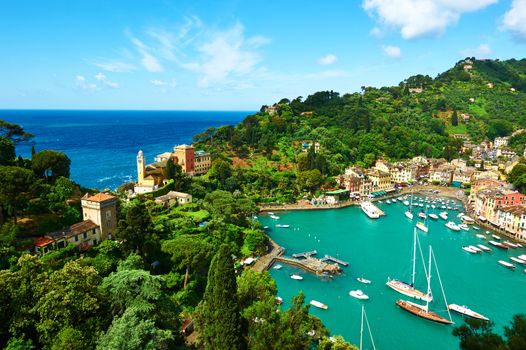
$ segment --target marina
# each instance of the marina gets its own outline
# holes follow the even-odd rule
[[[359,344],[361,304],[367,303],[367,312],[378,348],[415,350],[424,348],[446,350],[458,348],[458,339],[451,334],[452,327],[424,320],[408,313],[395,305],[396,300],[403,299],[422,304],[422,300],[407,298],[384,285],[388,277],[399,278],[403,281],[411,282],[414,221],[408,220],[404,214],[408,207],[400,200],[389,205],[376,203],[379,209],[387,214],[379,220],[370,220],[358,206],[332,210],[280,212],[281,220],[285,220],[296,230],[292,231],[269,229],[269,236],[290,254],[316,250],[320,258],[329,255],[349,263],[342,274],[329,278],[311,273],[305,273],[303,269],[278,261],[284,267],[280,270],[268,270],[275,280],[285,308],[290,306],[291,297],[303,290],[307,300],[319,300],[330,307],[327,311],[312,306],[310,312],[321,318],[334,335],[340,334],[355,344]],[[423,250],[432,243],[449,304],[465,305],[495,322],[495,330],[502,332],[502,326],[508,323],[514,313],[526,312],[523,293],[526,274],[523,268],[514,270],[500,265],[498,260],[509,261],[511,256],[517,257],[526,256],[526,248],[484,250],[479,243],[489,249],[492,231],[483,238],[476,237],[475,230],[454,232],[443,226],[447,222],[428,220],[429,233],[417,232]],[[435,274],[431,283],[435,295],[429,309],[444,317],[444,303]],[[425,277],[419,252],[415,287],[425,292]],[[362,290],[370,299],[365,302],[348,295],[350,290]],[[463,246],[475,246],[485,252],[476,254],[468,254],[459,248]],[[456,312],[451,315],[456,326],[462,324],[466,316]],[[456,211],[449,211],[449,220],[461,224]],[[305,278],[300,282],[289,279],[293,272]],[[259,216],[263,225],[267,225],[272,221],[269,217]],[[358,278],[375,282],[370,284],[358,281]],[[406,339],[409,331],[412,335],[411,340]],[[489,280],[492,287],[487,288]]]

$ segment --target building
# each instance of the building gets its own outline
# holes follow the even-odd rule
[[[375,162],[375,166],[374,168],[378,170],[386,173],[390,173],[393,167],[393,165],[383,159],[379,159]]]
[[[443,184],[451,184],[455,167],[448,164],[442,164],[435,167],[432,167],[429,172],[429,180],[435,182],[437,182]]]
[[[415,165],[398,163],[392,167],[390,172],[392,180],[395,184],[406,184],[414,182],[416,179],[416,175],[419,168]]]
[[[191,175],[194,173],[195,165],[195,158],[194,147],[189,145],[184,144],[180,145],[174,147],[174,152],[176,163],[180,165],[184,173]]]
[[[192,202],[192,197],[190,194],[174,191],[170,191],[165,195],[155,198],[155,203],[160,204],[162,204],[166,206],[171,206],[177,203],[178,205],[182,205],[187,204]]]
[[[145,158],[143,151],[139,150],[137,157],[137,170],[138,178],[136,186],[134,186],[134,193],[147,193],[153,191],[163,184],[165,176],[165,171],[166,165],[168,160],[157,161],[157,162],[146,165]],[[161,159],[159,158],[165,155],[165,154],[161,155],[157,155],[156,159]]]
[[[526,241],[526,206],[516,205],[518,206],[504,206],[497,209],[495,217],[495,225],[504,230],[508,233],[514,236],[515,239],[522,241]]]
[[[366,174],[368,178],[372,183],[372,191],[377,192],[381,191],[390,192],[394,190],[394,187],[392,182],[390,173],[378,170],[379,169],[369,170]]]
[[[206,174],[210,169],[212,164],[211,157],[210,153],[209,153],[199,150],[194,152],[195,158],[194,165],[195,165],[194,169],[194,173],[195,175],[199,175]]]
[[[313,147],[314,145],[314,151],[316,154],[319,153],[320,149],[320,144],[319,142],[307,141],[302,141],[301,144],[301,152],[304,153],[308,153],[312,146]]]
[[[459,186],[463,184],[471,184],[472,181],[475,173],[475,169],[463,168],[456,168],[453,174],[452,181],[453,184]]]
[[[117,224],[117,209],[118,199],[114,196],[104,193],[99,193],[92,196],[88,194],[82,197],[81,201],[84,220],[90,220],[100,227],[100,240],[112,239],[115,235]]]
[[[65,229],[46,234],[44,237],[37,238],[34,243],[35,247],[35,252],[38,254],[44,254],[53,249],[58,249],[66,247],[69,244],[73,244],[77,246],[82,250],[87,250],[92,246],[98,244],[101,240],[100,230],[99,226],[89,219],[75,224]]]
[[[505,147],[509,144],[508,143],[509,137],[496,137],[494,141],[493,146],[494,148]]]
[[[517,155],[512,149],[504,146],[502,146],[496,149],[495,157],[502,157],[507,159],[511,159]]]

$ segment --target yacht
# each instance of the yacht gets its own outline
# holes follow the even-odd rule
[[[520,255],[517,257],[523,260],[526,260],[526,254],[521,254],[523,255]]]
[[[508,247],[499,242],[491,240],[489,241],[488,242],[488,243],[499,248],[507,250],[508,248]]]
[[[428,233],[428,229],[429,230],[427,226],[426,226],[424,222],[419,221],[418,223],[417,221],[416,228],[417,228],[422,231],[426,233]]]
[[[328,306],[320,302],[315,300],[311,300],[310,303],[310,305],[314,306],[321,309],[327,310],[328,308]]]
[[[470,225],[470,224],[474,224],[475,220],[470,217],[466,215],[462,215],[460,218],[463,223]]]
[[[483,235],[481,234],[480,234],[476,234],[476,237],[483,239],[487,238]]]
[[[270,218],[276,220],[280,219],[280,217],[276,215],[270,215]]]
[[[436,214],[432,213],[428,215],[431,219],[437,220],[438,218],[438,216]]]
[[[406,200],[404,200],[403,203],[405,206],[409,206],[410,203]]]
[[[463,223],[458,225],[457,226],[463,230],[468,231],[469,231],[469,228],[467,224]]]
[[[388,198],[386,201],[386,204],[391,204],[391,202]]]
[[[479,248],[479,247],[472,245],[467,246],[473,250],[478,253],[483,251],[482,250],[482,249]]]
[[[278,270],[282,269],[283,266],[279,264],[276,265],[275,266],[274,264],[273,269]]]
[[[373,219],[377,219],[380,217],[380,213],[378,208],[371,202],[367,201],[365,201],[361,203],[361,208],[364,213],[370,218]]]
[[[421,210],[418,214],[418,218],[419,217],[423,219],[426,219],[427,217],[427,215],[422,211]]]
[[[489,318],[486,317],[472,310],[465,306],[461,306],[456,304],[448,304],[448,309],[459,313],[466,316],[478,319],[485,321],[489,321]]]
[[[439,214],[440,218],[444,219],[442,220],[446,220],[448,219],[448,215],[447,212],[443,211],[445,212],[442,212]]]
[[[503,244],[511,248],[518,248],[518,245],[515,244],[509,241],[504,241]]]
[[[451,221],[449,221],[449,222],[445,224],[445,226],[454,231],[459,231],[461,230],[459,226],[453,222]]]
[[[369,296],[362,292],[364,291],[361,290],[353,290],[349,292],[349,295],[354,297],[358,299],[364,300],[368,300],[369,298]]]

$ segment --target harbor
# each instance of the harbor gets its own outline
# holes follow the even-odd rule
[[[414,226],[419,219],[409,220],[403,213],[408,209],[400,200],[390,204],[375,202],[376,206],[387,214],[378,220],[367,217],[358,206],[334,210],[280,212],[281,221],[291,225],[289,230],[269,229],[268,233],[273,240],[288,253],[292,254],[317,251],[315,256],[323,257],[330,256],[349,264],[338,277],[326,279],[293,265],[281,262],[283,268],[279,270],[268,269],[278,285],[278,295],[284,299],[284,307],[290,306],[290,298],[301,291],[305,293],[307,301],[313,299],[328,305],[328,310],[311,308],[311,312],[322,319],[334,335],[340,334],[354,343],[359,343],[361,306],[365,304],[377,348],[389,349],[403,348],[408,349],[458,349],[458,339],[451,334],[453,326],[437,324],[414,316],[396,306],[395,302],[404,297],[385,285],[389,277],[408,281],[411,277],[411,259]],[[491,245],[487,242],[493,239],[492,232],[486,234],[486,229],[475,230],[471,224],[469,230],[453,231],[445,227],[445,219],[427,220],[428,233],[417,232],[423,250],[431,243],[439,268],[448,304],[465,305],[495,322],[495,328],[499,333],[515,313],[526,312],[523,293],[526,277],[524,266],[509,259],[526,254],[526,248],[495,249],[474,254],[464,251],[463,246]],[[433,284],[434,299],[430,306],[442,316],[448,316],[440,293],[440,286]],[[415,285],[425,291],[425,276],[419,263]],[[369,296],[369,300],[363,301],[348,295],[349,291],[359,289]],[[450,220],[460,224],[459,210],[446,210]],[[457,312],[452,315],[456,327],[463,323],[463,315]],[[516,269],[507,268],[500,264],[499,259],[516,265]],[[300,281],[292,280],[289,274],[298,274],[304,278]],[[260,219],[265,226],[270,220],[266,215],[261,215]],[[357,278],[372,280],[371,284],[360,283]],[[427,213],[439,213],[442,209],[431,210]],[[407,341],[407,333],[412,333],[411,342]],[[416,198],[427,196],[423,193]]]

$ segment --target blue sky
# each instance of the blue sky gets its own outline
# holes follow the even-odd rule
[[[255,110],[264,104],[270,104],[284,97],[306,96],[316,91],[330,89],[343,93],[358,91],[361,86],[395,85],[408,76],[420,73],[435,76],[466,56],[482,58],[524,58],[526,54],[526,0],[335,0],[331,1],[267,0],[181,1],[171,0],[47,0],[3,0],[0,4],[0,108],[5,109],[154,109]]]

